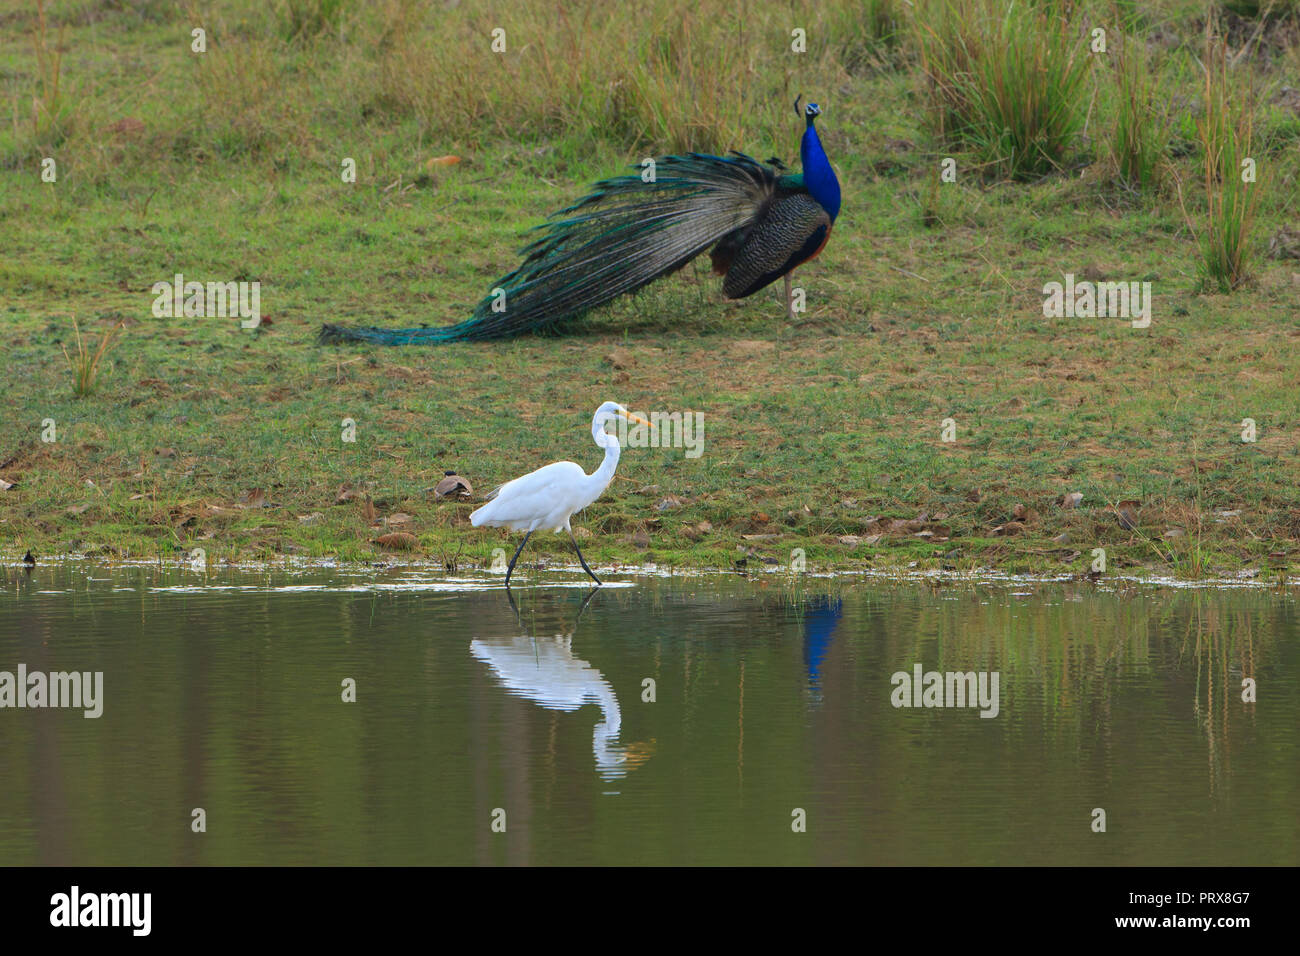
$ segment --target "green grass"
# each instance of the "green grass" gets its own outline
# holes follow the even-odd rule
[[[1205,114],[1198,126],[1204,154],[1204,178],[1207,207],[1199,235],[1202,257],[1200,266],[1202,286],[1226,293],[1238,288],[1249,278],[1250,240],[1263,187],[1246,167],[1258,166],[1251,105],[1255,95],[1254,89],[1233,90],[1228,79],[1227,52],[1223,43],[1207,37],[1205,56]]]
[[[1094,546],[1107,548],[1109,568],[1156,567],[1191,576],[1269,563],[1300,540],[1296,499],[1300,261],[1259,257],[1270,235],[1295,220],[1297,159],[1284,102],[1261,114],[1259,204],[1244,247],[1255,252],[1251,279],[1229,295],[1197,293],[1201,253],[1177,197],[1158,187],[1135,197],[1113,189],[1114,63],[1091,68],[1078,105],[1084,124],[1032,184],[964,175],[982,160],[958,151],[958,182],[938,182],[936,171],[953,146],[935,132],[916,34],[905,5],[851,34],[849,4],[765,8],[742,28],[724,6],[652,2],[638,18],[619,17],[615,4],[514,7],[465,3],[436,15],[410,3],[256,6],[230,0],[181,15],[165,4],[65,3],[48,10],[43,53],[35,5],[6,7],[0,49],[10,123],[0,125],[0,213],[8,244],[0,263],[1,473],[0,550],[145,555],[206,550],[210,558],[299,554],[375,560],[385,531],[412,531],[424,556],[472,566],[518,537],[468,527],[469,503],[435,501],[430,488],[451,468],[482,490],[552,460],[599,461],[587,427],[599,402],[614,398],[636,411],[704,412],[705,454],[688,460],[681,449],[627,448],[610,492],[576,520],[589,561],[757,568],[804,548],[810,568],[937,567],[1086,571]],[[775,289],[729,304],[702,262],[574,325],[568,335],[437,349],[321,348],[313,340],[321,321],[412,325],[458,321],[513,263],[524,230],[581,195],[589,182],[666,151],[733,148],[795,162],[800,125],[790,109],[797,93],[823,104],[822,135],[844,185],[844,209],[824,254],[796,274],[810,307],[791,327]],[[1160,161],[1183,184],[1201,184],[1206,156],[1194,138],[1203,86],[1198,10],[1169,5],[1145,14],[1171,34],[1153,51],[1156,103],[1184,103]],[[242,331],[236,319],[155,319],[151,285],[178,272],[202,281],[260,280],[266,326]],[[1069,272],[1083,279],[1152,282],[1156,314],[1148,330],[1119,319],[1044,319],[1042,286]],[[123,324],[89,395],[75,397],[63,348],[75,349],[74,314],[88,342]],[[1300,85],[1300,56],[1284,46],[1242,64],[1272,89]],[[1138,530],[1121,529],[1109,506],[1126,498],[1142,501]],[[1182,189],[1186,215],[1199,224],[1212,208],[1199,185]],[[568,561],[567,540],[546,535],[528,552]],[[32,99],[50,103],[52,57],[61,50],[58,102],[31,117]],[[188,52],[196,17],[209,27],[209,53]],[[505,57],[487,51],[491,28],[508,30]],[[790,52],[792,27],[808,29],[808,53]],[[1258,422],[1258,442],[1241,442],[1241,419]],[[58,182],[40,180],[44,157],[57,160]],[[342,158],[356,159],[357,183],[341,181]],[[957,421],[957,442],[939,441],[944,418]],[[342,442],[342,419],[356,420],[357,443]],[[1085,495],[1078,510],[1055,504],[1072,490]],[[364,493],[334,504],[344,485]]]
[[[917,37],[923,71],[930,85],[938,135],[952,145],[969,145],[985,169],[1019,180],[1031,179],[1061,168],[1083,124],[1084,93],[1089,69],[1088,47],[1080,30],[1081,21],[1073,4],[1006,2],[999,0],[946,0],[924,6],[917,16]]]
[[[117,329],[112,327],[104,331],[96,348],[92,352],[86,345],[81,336],[79,327],[74,316],[73,325],[75,340],[75,352],[70,354],[64,345],[64,356],[72,376],[72,393],[78,397],[86,397],[93,393],[101,364],[113,343],[113,336]]]
[[[1113,88],[1115,93],[1113,129],[1110,148],[1119,182],[1129,189],[1141,193],[1146,193],[1159,186],[1164,167],[1169,158],[1170,132],[1169,104],[1160,100],[1159,84],[1151,72],[1152,64],[1141,36],[1122,37],[1114,54]]]

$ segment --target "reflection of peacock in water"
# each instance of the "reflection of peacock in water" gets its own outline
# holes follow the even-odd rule
[[[802,175],[787,175],[775,159],[764,165],[739,152],[725,157],[693,153],[659,158],[639,175],[625,175],[598,183],[591,194],[538,228],[541,235],[523,250],[524,262],[481,302],[470,319],[452,326],[397,329],[325,325],[320,333],[323,342],[362,341],[384,344],[434,344],[502,338],[551,326],[634,291],[683,266],[710,247],[714,271],[724,276],[723,291],[730,298],[744,298],[784,276],[787,305],[791,318],[790,271],[817,255],[826,243],[840,208],[840,186],[813,125],[820,107],[809,102],[801,145]]]

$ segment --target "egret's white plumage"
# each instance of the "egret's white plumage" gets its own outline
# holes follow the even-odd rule
[[[649,422],[632,414],[616,402],[605,402],[597,410],[592,421],[592,435],[596,445],[605,449],[605,457],[599,468],[589,475],[578,464],[569,461],[555,462],[506,483],[496,490],[489,501],[470,515],[474,527],[488,526],[509,528],[527,533],[509,564],[506,580],[507,586],[516,560],[532,532],[542,530],[564,531],[569,533],[584,569],[599,583],[583,558],[572,533],[570,518],[598,499],[612,481],[620,456],[620,446],[617,437],[604,432],[606,423],[620,416],[648,427]]]

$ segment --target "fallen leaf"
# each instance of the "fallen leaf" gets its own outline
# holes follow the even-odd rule
[[[336,497],[334,504],[339,505],[344,504],[366,493],[369,489],[373,487],[374,482],[367,482],[359,485],[349,484],[341,485]]]
[[[268,507],[264,491],[260,488],[253,488],[239,497],[238,506],[245,508],[261,508]]]
[[[408,532],[391,532],[375,539],[374,543],[384,548],[392,550],[411,550],[417,547],[418,541],[415,535]]]
[[[121,119],[114,123],[109,127],[109,131],[122,137],[131,138],[137,137],[145,131],[145,125],[143,121],[138,118],[128,116]]]
[[[625,350],[616,348],[604,356],[604,360],[617,370],[625,369],[636,366],[636,362],[633,356]]]

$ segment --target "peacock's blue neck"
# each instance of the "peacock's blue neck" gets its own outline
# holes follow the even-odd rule
[[[841,195],[838,180],[820,142],[813,120],[809,116],[805,132],[802,137],[800,152],[804,184],[808,191],[827,211],[832,221],[836,220],[841,204]]]

